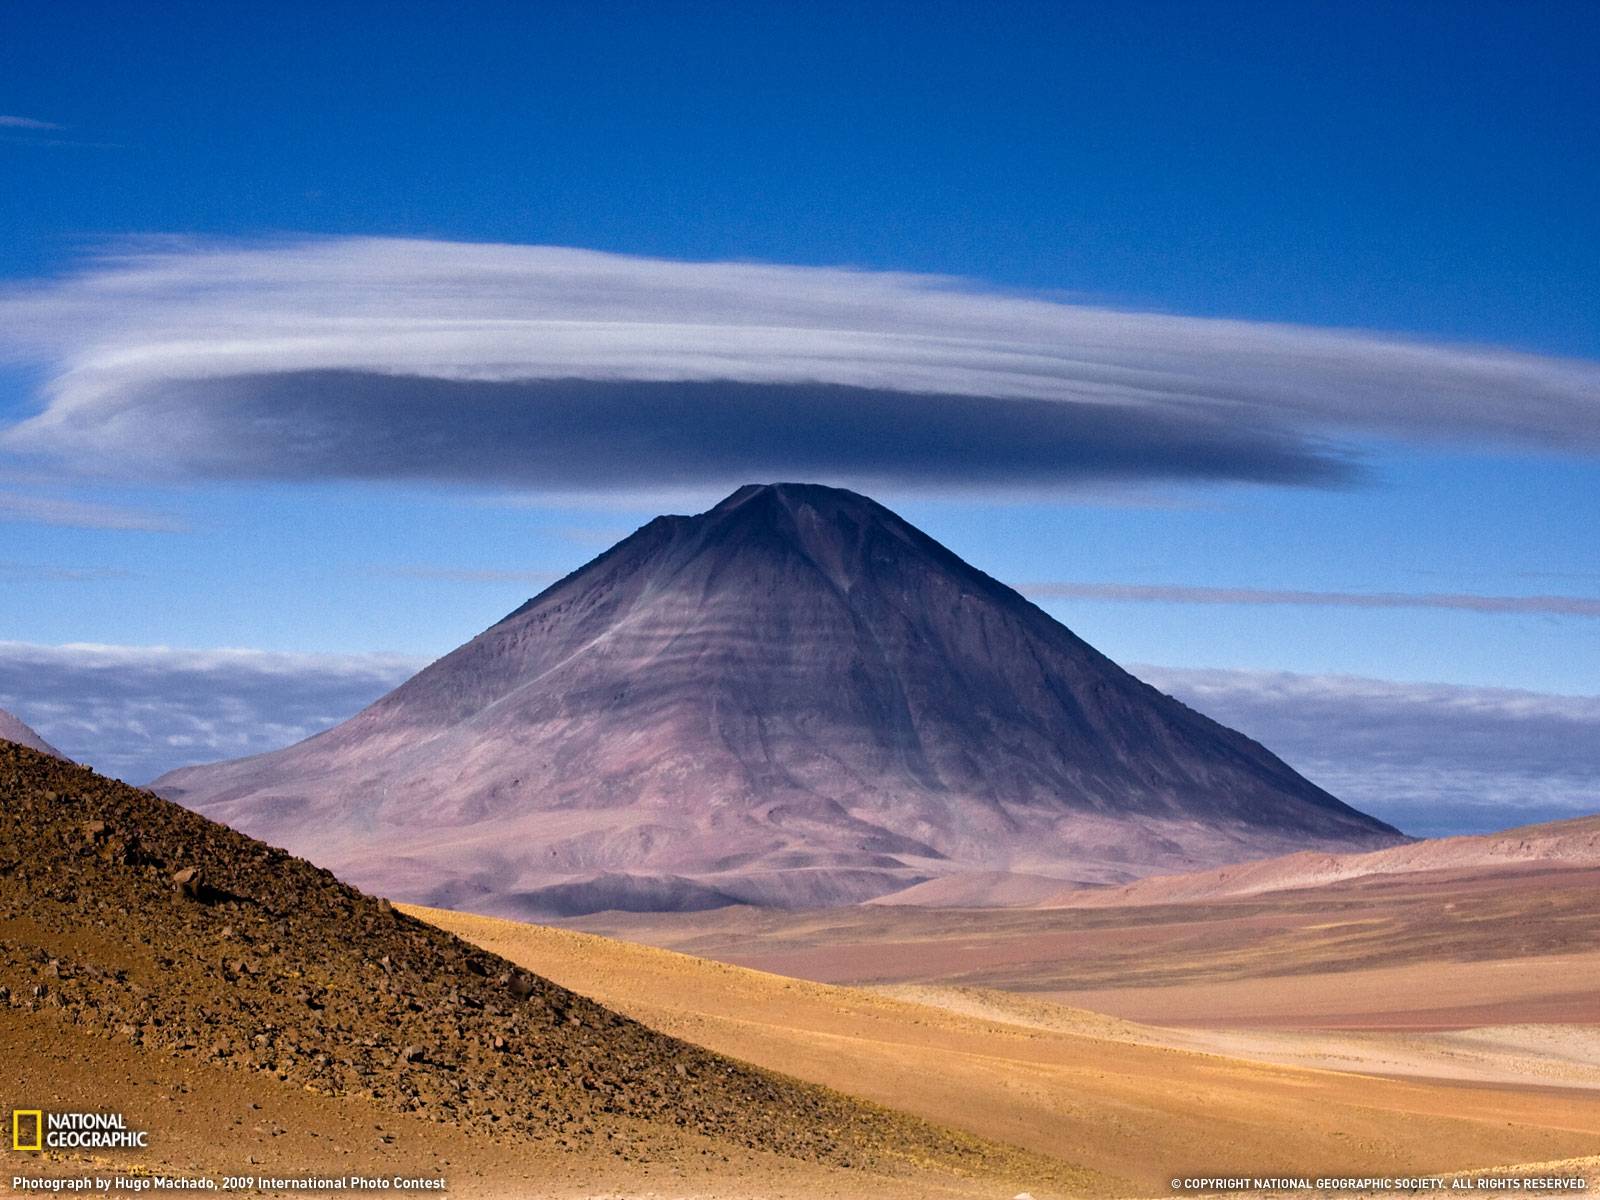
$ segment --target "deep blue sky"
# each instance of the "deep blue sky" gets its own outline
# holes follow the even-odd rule
[[[401,234],[577,245],[662,256],[903,267],[1184,311],[1407,330],[1600,356],[1600,245],[1594,216],[1600,196],[1600,8],[1588,3],[1236,4],[326,4],[166,3],[131,14],[119,4],[8,4],[0,64],[0,109],[66,125],[58,139],[111,144],[100,148],[6,146],[0,269],[13,276],[48,270],[85,238],[131,231],[235,233],[269,230]]]
[[[129,234],[353,234],[565,245],[668,258],[853,266],[967,276],[993,287],[1166,312],[1390,331],[1589,360],[1600,351],[1600,4],[1090,4],[90,4],[10,3],[0,38],[0,112],[26,121],[0,124],[0,282],[45,281],[81,267],[85,253]],[[0,640],[440,653],[650,516],[656,505],[635,495],[575,510],[466,488],[397,483],[88,483],[0,461],[0,491],[54,503],[46,519],[13,508],[0,558]],[[983,568],[1010,580],[1370,592],[1600,596],[1600,473],[1595,458],[1463,441],[1459,446],[1365,443],[1362,481],[1342,488],[1202,484],[1113,490],[1081,501],[882,496]],[[1600,690],[1600,620],[1567,615],[1070,600],[1048,606],[1116,658],[1181,666],[1263,667],[1586,693]],[[14,361],[0,375],[0,428],[38,411],[49,365]],[[114,529],[60,515],[70,503],[165,514],[180,532]],[[528,572],[529,579],[462,579],[460,572]]]

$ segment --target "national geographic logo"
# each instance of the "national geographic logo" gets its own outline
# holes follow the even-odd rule
[[[12,1113],[12,1151],[35,1151],[62,1149],[142,1149],[148,1147],[148,1131],[129,1128],[121,1113],[90,1112],[45,1112],[41,1110],[15,1109]]]
[[[43,1131],[43,1114],[41,1110],[14,1110],[12,1116],[12,1150],[17,1151],[42,1151]]]

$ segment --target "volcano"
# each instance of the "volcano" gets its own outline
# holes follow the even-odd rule
[[[1034,605],[870,499],[845,490],[805,484],[746,485],[700,516],[660,516],[341,725],[275,753],[168,773],[154,787],[210,817],[309,857],[368,890],[425,903],[508,916],[573,915],[605,909],[679,910],[739,903],[793,907],[859,902],[945,881],[994,881],[999,890],[1115,882],[1308,849],[1373,849],[1404,840],[1394,829],[1334,799],[1261,746],[1140,682]]]

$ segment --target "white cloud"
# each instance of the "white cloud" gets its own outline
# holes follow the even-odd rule
[[[45,410],[0,436],[6,449],[100,463],[108,470],[220,477],[410,477],[569,490],[723,483],[791,472],[839,481],[1034,486],[1097,478],[1213,478],[1325,483],[1351,477],[1349,446],[1376,439],[1524,447],[1589,455],[1600,452],[1600,363],[1354,332],[1115,310],[986,291],[957,280],[897,273],[736,263],[684,263],[544,247],[342,237],[229,246],[171,239],[140,242],[67,278],[15,289],[0,298],[0,339],[48,369]]]
[[[65,754],[110,775],[141,783],[178,766],[258,753],[297,741],[343,720],[420,669],[426,660],[387,654],[294,654],[242,649],[201,650],[97,645],[48,646],[0,641],[0,705],[37,728],[48,728]]]
[[[57,131],[64,127],[51,122],[15,115],[0,114],[0,128],[9,128],[40,131]]]

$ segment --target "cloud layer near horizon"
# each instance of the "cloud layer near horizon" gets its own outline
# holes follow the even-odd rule
[[[205,650],[89,645],[46,646],[0,641],[0,705],[35,727],[49,727],[63,753],[106,774],[141,784],[176,766],[260,753],[292,743],[344,720],[424,666],[425,660],[385,654],[295,654],[233,649]]]
[[[1360,444],[1382,439],[1600,453],[1600,364],[1351,332],[1124,311],[981,290],[956,280],[896,273],[734,263],[683,263],[557,248],[344,237],[224,246],[171,239],[141,242],[74,275],[0,294],[0,337],[8,353],[45,365],[44,411],[0,434],[0,447],[144,477],[429,479],[568,491],[734,483],[788,473],[834,481],[932,486],[1052,486],[1096,479],[1217,479],[1328,485],[1356,477]]]
[[[1512,690],[1233,670],[1202,670],[1140,666],[1135,672],[1157,687],[1259,740],[1335,795],[1413,833],[1428,835],[1484,831],[1600,810],[1600,696],[1572,697]],[[425,665],[420,659],[389,655],[329,655],[92,646],[46,646],[0,642],[0,707],[15,713],[64,752],[106,773],[141,783],[178,766],[267,751],[311,735],[347,718]]]
[[[1600,812],[1600,696],[1564,696],[1510,689],[1388,681],[1337,675],[1302,675],[1280,672],[1135,666],[1135,674],[1200,711],[1257,739],[1308,777],[1343,800],[1420,836],[1489,831],[1518,824]]]

